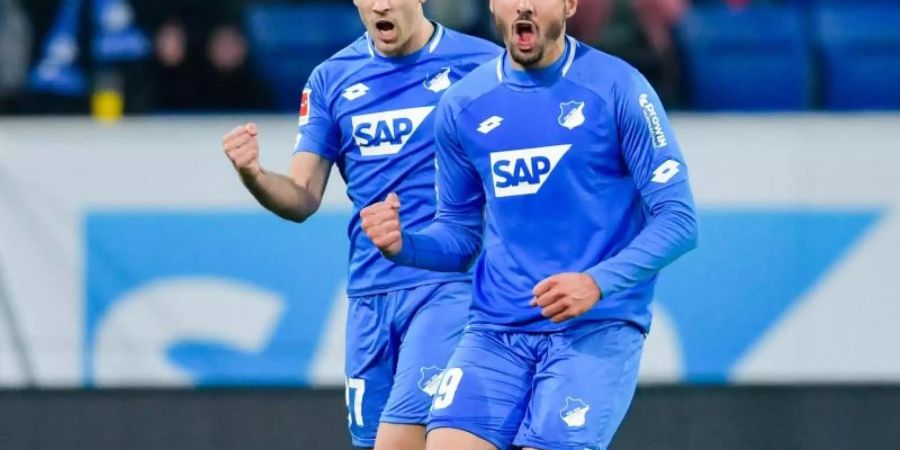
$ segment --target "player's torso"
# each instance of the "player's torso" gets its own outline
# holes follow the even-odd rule
[[[504,86],[493,90],[462,111],[457,123],[462,145],[481,176],[487,197],[489,234],[497,234],[506,242],[522,243],[533,257],[576,263],[571,258],[584,252],[585,239],[602,238],[615,230],[606,230],[609,218],[597,213],[614,205],[619,209],[633,199],[635,191],[621,154],[613,106],[596,93],[563,79],[550,86],[536,90],[516,91]],[[537,237],[557,238],[552,246]]]
[[[434,207],[434,109],[446,89],[464,76],[464,72],[445,57],[423,57],[418,63],[392,64],[372,59],[365,67],[342,82],[332,110],[340,131],[341,152],[338,162],[348,186],[348,195],[358,208],[382,199],[387,193],[396,192],[407,202],[425,203],[432,211]]]
[[[456,83],[482,62],[492,57],[490,44],[439,27],[431,41],[422,49],[414,54],[397,58],[385,58],[375,54],[364,40],[352,64],[345,64],[329,78],[329,111],[338,134],[339,150],[336,161],[347,185],[347,194],[353,203],[355,210],[348,227],[351,247],[349,292],[353,295],[383,291],[436,280],[466,278],[466,274],[439,274],[396,265],[383,257],[361,230],[358,213],[361,208],[382,200],[390,193],[398,193],[401,203],[400,214],[405,230],[414,231],[430,224],[435,212],[434,114],[437,104],[449,87]]]

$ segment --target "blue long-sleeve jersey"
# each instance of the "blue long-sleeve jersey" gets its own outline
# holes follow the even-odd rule
[[[347,230],[351,245],[349,264],[348,296],[359,296],[439,282],[470,279],[468,274],[438,273],[397,265],[386,259],[362,232],[358,213],[365,206],[383,199],[391,192],[397,192],[404,200],[400,213],[402,220],[413,230],[423,228],[433,220],[436,208],[434,156],[434,109],[447,89],[481,64],[497,56],[501,50],[490,42],[462,34],[435,24],[435,32],[427,44],[418,52],[398,57],[385,57],[379,54],[366,34],[314,69],[303,92],[295,152],[311,152],[336,163],[347,185],[347,193],[355,208]]]
[[[404,232],[402,252],[393,258],[397,263],[443,271],[465,270],[478,255],[475,272],[471,327],[524,331],[555,331],[579,322],[622,319],[649,330],[651,318],[649,308],[658,271],[696,245],[697,229],[687,167],[665,113],[654,90],[634,68],[616,58],[567,37],[565,54],[554,64],[546,69],[519,71],[510,68],[507,54],[479,67],[447,92],[437,108],[436,123],[438,170],[438,210],[434,222],[423,230]],[[586,272],[592,276],[602,291],[602,299],[592,310],[574,320],[558,325],[541,316],[539,308],[530,306],[533,287],[545,277],[565,272]]]

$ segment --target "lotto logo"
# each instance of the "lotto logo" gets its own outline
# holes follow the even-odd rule
[[[487,119],[479,124],[477,131],[483,134],[487,134],[489,133],[501,125],[504,119],[501,117],[496,115]]]
[[[654,177],[650,180],[655,183],[662,184],[667,183],[681,171],[680,168],[681,164],[677,161],[673,160],[667,160],[656,169],[653,173]]]
[[[351,118],[353,130],[353,136],[363,156],[381,156],[399,153],[435,107],[431,106],[398,110],[355,116]]]
[[[495,196],[499,198],[504,197],[535,194],[539,191],[559,162],[572,146],[570,145],[558,145],[535,148],[496,152],[490,154],[491,167]]]

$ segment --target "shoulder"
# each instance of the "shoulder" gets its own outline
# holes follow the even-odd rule
[[[314,68],[309,77],[309,87],[321,89],[323,93],[336,90],[340,85],[340,81],[345,79],[350,75],[358,72],[368,64],[371,58],[369,43],[367,38],[364,34],[350,44],[334,54]]]
[[[575,40],[577,47],[574,58],[567,78],[584,88],[589,90],[604,98],[614,98],[628,91],[633,84],[644,79],[640,72],[630,64],[617,57]]]
[[[442,97],[439,104],[441,108],[450,108],[453,112],[457,112],[467,107],[479,98],[492,91],[502,84],[498,76],[498,64],[502,56],[495,56],[477,67],[458,82],[452,85]]]

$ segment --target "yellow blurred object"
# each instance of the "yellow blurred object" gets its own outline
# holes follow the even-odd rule
[[[97,90],[92,96],[92,114],[95,119],[101,122],[109,123],[118,122],[123,116],[124,101],[121,92],[114,90]]]

